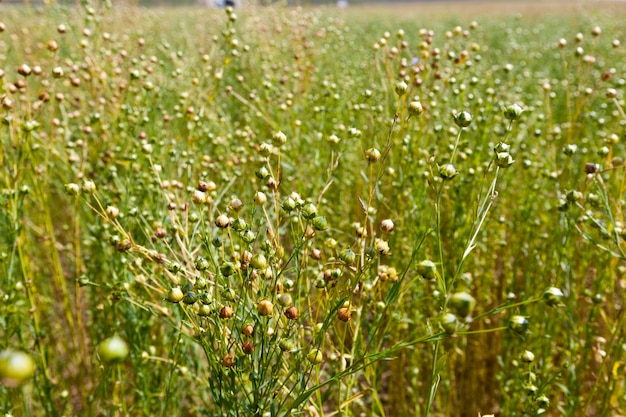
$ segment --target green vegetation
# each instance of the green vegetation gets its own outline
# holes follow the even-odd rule
[[[0,143],[0,411],[11,416],[187,415],[262,416],[447,416],[622,415],[626,412],[624,308],[626,283],[624,125],[624,13],[519,17],[486,17],[475,22],[461,18],[360,12],[354,15],[294,8],[156,11],[89,7],[78,9],[50,7],[37,11],[0,7]]]

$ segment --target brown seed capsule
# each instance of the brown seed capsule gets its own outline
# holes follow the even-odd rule
[[[252,337],[254,333],[254,326],[251,324],[246,324],[242,329],[242,334],[243,334],[248,337]]]
[[[46,45],[46,48],[50,51],[54,52],[54,51],[58,50],[59,46],[57,42],[54,40],[49,40]]]
[[[228,353],[222,360],[222,364],[225,368],[229,368],[235,365],[235,358],[233,355],[229,354]]]
[[[234,314],[234,310],[229,306],[224,306],[220,309],[219,313],[219,317],[223,319],[228,319],[232,318]]]
[[[217,217],[215,221],[215,225],[219,228],[227,228],[230,224],[231,223],[230,219],[227,215],[223,214],[221,214],[221,215]]]
[[[298,309],[294,306],[289,306],[284,312],[285,316],[289,319],[292,320],[296,320],[299,318],[299,314]]]
[[[162,227],[158,227],[155,232],[155,237],[159,239],[163,239],[167,235],[167,231],[163,228]]]
[[[31,74],[32,70],[27,64],[22,64],[17,68],[17,72],[21,75],[24,76],[28,76]]]
[[[322,253],[320,249],[314,248],[311,251],[311,257],[316,260],[320,260],[322,256]]]
[[[255,348],[255,347],[252,341],[245,341],[242,346],[242,351],[243,349],[244,353],[249,355],[253,353]]]
[[[586,163],[584,169],[586,174],[592,174],[596,172],[597,170],[597,165],[594,163]]]
[[[257,307],[257,311],[259,315],[264,316],[268,316],[272,314],[273,308],[273,304],[268,300],[266,299],[258,303]]]
[[[348,322],[351,318],[351,312],[349,308],[347,307],[341,307],[337,312],[338,319],[344,322]]]

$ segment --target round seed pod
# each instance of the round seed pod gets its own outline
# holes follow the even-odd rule
[[[222,319],[229,319],[233,317],[234,315],[234,310],[229,306],[224,306],[220,309],[219,313],[219,317]]]
[[[24,352],[10,349],[0,352],[0,382],[7,387],[17,387],[30,378],[31,378],[35,371],[35,363],[31,357],[31,356]]]
[[[323,231],[327,229],[328,229],[328,223],[325,217],[323,216],[315,216],[317,217],[313,218],[312,223],[311,223],[314,229],[318,231]]]
[[[408,89],[408,85],[403,81],[397,81],[395,85],[395,91],[398,96],[402,96],[402,95],[406,94],[406,93]]]
[[[550,306],[555,306],[559,305],[561,301],[564,296],[563,292],[558,288],[554,287],[551,287],[545,290],[542,297],[546,304]]]
[[[518,334],[522,334],[526,332],[527,329],[529,324],[528,320],[524,317],[519,315],[515,315],[510,318],[509,323],[509,329]]]
[[[167,295],[167,301],[171,302],[172,303],[178,303],[182,300],[183,300],[184,296],[183,292],[180,287],[174,287],[169,290],[169,291]]]
[[[231,222],[229,217],[225,214],[221,214],[221,215],[217,217],[215,221],[215,225],[219,228],[227,228],[230,224]]]
[[[357,257],[355,253],[352,249],[348,248],[343,249],[339,254],[339,259],[345,263],[345,264],[350,265],[354,264],[356,261]]]
[[[228,354],[222,358],[222,366],[226,368],[230,368],[234,366],[235,362],[235,358],[232,354]]]
[[[255,346],[253,342],[248,340],[242,344],[242,349],[245,354],[249,355],[253,353],[255,349]]]
[[[440,322],[441,326],[446,333],[450,334],[454,333],[457,329],[458,321],[456,315],[455,315],[451,313],[447,313],[441,317]]]
[[[290,320],[297,320],[299,317],[299,313],[298,309],[294,306],[290,306],[284,311],[284,315]]]
[[[273,305],[269,300],[265,299],[258,303],[257,307],[257,311],[260,316],[268,316],[272,314],[273,309]]]
[[[278,299],[279,303],[283,306],[290,306],[292,303],[292,298],[290,294],[286,293],[283,293],[279,295]]]
[[[422,114],[424,110],[422,105],[421,102],[417,101],[413,101],[409,103],[408,108],[409,117],[411,117],[418,116]]]
[[[454,114],[454,121],[457,125],[458,126],[462,128],[467,127],[471,124],[472,120],[472,116],[469,112],[465,111],[464,111]]]
[[[459,292],[455,293],[451,296],[448,304],[455,313],[460,317],[466,317],[472,314],[476,304],[475,298],[466,292]]]
[[[532,363],[535,359],[535,355],[530,351],[526,350],[521,354],[520,358],[523,362],[528,363]]]
[[[320,364],[323,360],[323,353],[318,349],[312,349],[307,355],[307,358],[311,364]]]
[[[386,219],[382,220],[380,225],[381,229],[382,230],[387,233],[389,233],[393,231],[394,229],[394,224],[392,220],[390,219]]]
[[[256,254],[252,259],[250,263],[250,264],[254,269],[261,270],[265,270],[267,267],[267,261],[266,257],[262,254]]]
[[[504,111],[504,115],[507,119],[512,121],[516,120],[520,118],[523,112],[523,111],[522,107],[517,104],[514,104],[507,106]]]
[[[251,324],[247,324],[243,326],[242,330],[242,334],[247,337],[252,337],[254,333],[254,326]]]
[[[211,315],[212,310],[210,306],[210,305],[202,303],[201,303],[198,308],[198,310],[197,314],[202,317],[206,317]]]
[[[435,263],[429,260],[422,260],[417,266],[417,273],[425,279],[428,280],[432,280],[436,279],[438,274],[437,269]]]
[[[442,179],[446,180],[450,180],[457,176],[458,172],[454,165],[450,163],[443,165],[439,167],[439,174]]]
[[[103,362],[108,363],[121,362],[128,356],[129,350],[128,345],[120,336],[116,335],[101,342],[98,348],[98,352],[100,357]]]
[[[291,352],[295,350],[295,346],[293,342],[291,340],[287,339],[281,339],[279,342],[279,348],[284,352]]]
[[[188,291],[183,298],[183,302],[188,305],[191,305],[195,303],[198,299],[198,298],[197,294],[193,291]]]
[[[337,316],[340,321],[346,322],[350,321],[351,317],[351,312],[349,307],[341,307],[343,308],[339,308],[337,312]]]
[[[374,148],[370,148],[365,151],[365,158],[366,158],[368,162],[373,163],[377,162],[381,157],[381,153],[378,149]]]

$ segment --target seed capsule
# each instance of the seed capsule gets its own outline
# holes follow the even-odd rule
[[[255,349],[255,344],[254,346],[253,342],[248,340],[249,341],[245,341],[242,346],[242,349],[244,353],[249,355],[253,353]]]
[[[365,156],[368,162],[373,163],[377,162],[381,157],[381,154],[379,150],[375,148],[370,148],[365,151]]]
[[[340,321],[347,322],[351,319],[351,312],[349,307],[343,307],[337,310],[337,316]]]
[[[454,314],[450,313],[448,313],[442,316],[440,322],[441,326],[446,333],[451,334],[455,332],[457,328],[458,322],[457,318]]]
[[[522,116],[523,111],[522,107],[517,104],[512,104],[505,108],[504,112],[504,116],[509,120],[513,121],[518,119]]]
[[[16,387],[20,385],[25,381],[32,377],[35,371],[35,363],[31,357],[31,356],[26,353],[19,351],[8,349],[0,352],[0,382],[8,387]]]
[[[167,301],[171,302],[172,303],[179,303],[184,297],[183,291],[178,287],[174,287],[169,290],[169,291],[167,295]]]
[[[554,287],[550,287],[544,291],[543,295],[543,299],[547,305],[551,306],[555,306],[559,305],[561,301],[564,296],[563,292],[558,288]]]
[[[509,321],[509,328],[514,332],[518,334],[522,334],[527,330],[529,322],[526,318],[522,316],[516,315],[517,316],[512,316],[510,320]]]
[[[285,310],[284,315],[290,320],[297,320],[299,317],[299,313],[298,309],[294,306],[290,306]]]
[[[436,266],[432,261],[428,260],[422,260],[417,266],[417,273],[427,280],[432,280],[436,279],[438,274]]]
[[[472,116],[469,112],[465,111],[464,111],[454,114],[454,120],[457,125],[458,126],[462,128],[467,127],[471,124],[472,120]]]
[[[520,358],[523,362],[528,363],[532,363],[535,359],[535,355],[530,351],[526,350],[521,354]]]
[[[224,366],[226,368],[231,368],[235,363],[235,358],[233,355],[229,354],[228,353],[222,360],[222,366]]]
[[[230,224],[231,222],[229,217],[225,214],[221,214],[221,215],[217,217],[215,221],[215,225],[219,228],[227,228]]]
[[[272,314],[273,308],[273,304],[268,300],[266,299],[258,303],[257,307],[257,311],[260,316],[268,316]]]
[[[248,337],[252,337],[254,333],[254,326],[251,324],[247,324],[243,326],[242,332],[243,334]]]
[[[449,302],[449,306],[453,309],[456,314],[461,317],[466,317],[470,315],[473,311],[476,304],[476,300],[469,293],[463,292],[459,292],[453,294],[450,298]]]
[[[120,336],[116,335],[101,342],[98,348],[98,352],[102,361],[106,363],[110,363],[119,362],[123,361],[127,356],[129,352],[129,348],[127,344]]]
[[[395,85],[395,91],[398,96],[402,96],[402,95],[406,94],[406,93],[408,89],[408,85],[403,81],[398,81]]]
[[[224,306],[220,309],[219,313],[219,317],[222,319],[229,319],[233,317],[234,315],[234,310],[229,306]]]
[[[382,221],[380,226],[382,231],[389,233],[393,231],[394,229],[394,224],[392,220],[390,219],[386,219]]]
[[[409,117],[418,116],[422,114],[424,110],[422,105],[421,102],[417,101],[414,101],[410,102],[408,107]]]
[[[320,364],[323,360],[323,353],[318,349],[312,349],[307,355],[307,359],[313,364]]]

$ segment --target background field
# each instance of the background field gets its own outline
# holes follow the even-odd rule
[[[106,3],[84,3],[77,7],[0,5],[0,208],[0,411],[13,416],[187,415],[428,416],[535,416],[622,416],[626,410],[624,292],[626,287],[624,125],[626,4],[617,2],[444,3],[335,8],[281,7],[228,9],[107,7]]]

